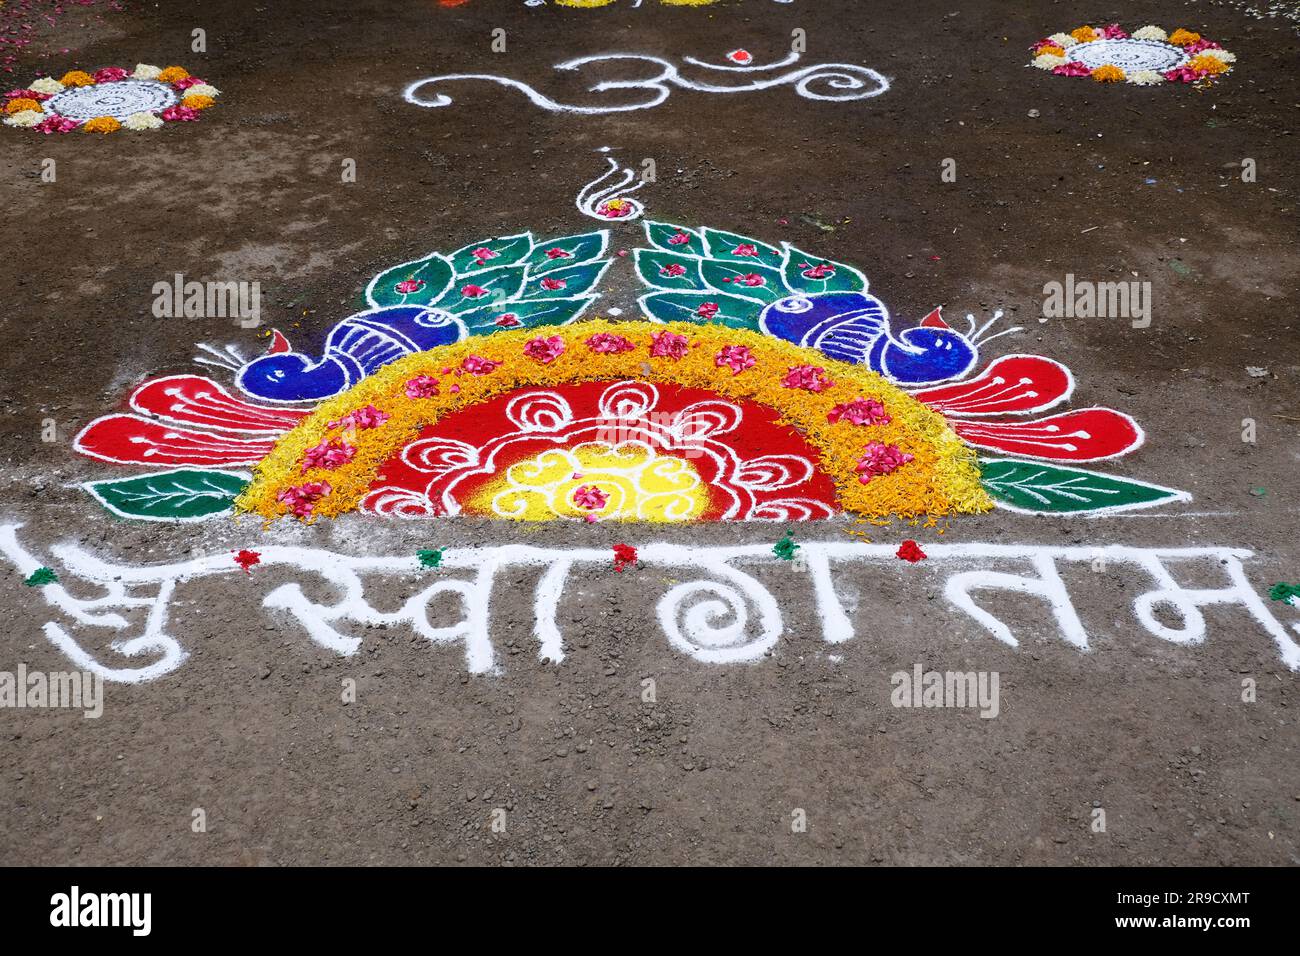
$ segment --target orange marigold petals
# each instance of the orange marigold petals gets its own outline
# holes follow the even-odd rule
[[[121,123],[113,117],[107,116],[92,118],[82,125],[83,131],[88,132],[104,134],[112,133],[121,129]]]
[[[1175,45],[1184,46],[1195,43],[1201,39],[1201,34],[1180,28],[1174,31],[1168,38],[1168,42]]]
[[[76,70],[68,72],[61,77],[59,81],[66,87],[80,87],[94,85],[95,81],[92,75],[84,71]]]
[[[1063,48],[1054,44],[1050,44],[1039,48],[1035,51],[1035,56],[1043,55],[1064,56],[1065,52]]]
[[[1111,64],[1105,64],[1092,70],[1091,77],[1094,81],[1101,82],[1121,82],[1125,80],[1126,76],[1123,70]]]
[[[169,66],[162,70],[159,74],[157,78],[160,82],[170,83],[189,78],[190,74],[184,68],[177,66]]]
[[[1100,34],[1090,26],[1082,26],[1074,30],[1069,34],[1078,42],[1087,42],[1098,39]]]
[[[39,101],[28,98],[15,98],[7,103],[5,109],[7,113],[12,114],[24,111],[29,111],[43,112],[42,107]]]
[[[1191,58],[1185,66],[1195,71],[1216,75],[1230,71],[1230,65],[1213,56],[1201,54]]]
[[[210,107],[215,104],[215,99],[210,96],[199,94],[191,94],[185,96],[182,100],[182,105],[188,107],[199,110],[205,109]]]

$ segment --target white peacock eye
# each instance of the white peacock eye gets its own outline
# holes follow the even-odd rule
[[[795,295],[778,301],[776,304],[778,311],[795,314],[803,313],[811,310],[814,306],[812,299],[806,296],[800,295]]]
[[[422,327],[427,327],[434,328],[444,326],[448,324],[452,321],[452,316],[448,313],[439,309],[427,309],[414,319],[415,324]]]

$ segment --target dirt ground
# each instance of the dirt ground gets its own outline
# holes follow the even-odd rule
[[[264,322],[312,345],[357,306],[366,281],[383,267],[496,234],[566,235],[589,228],[573,197],[601,166],[599,147],[657,160],[658,182],[640,192],[652,218],[728,229],[859,266],[896,315],[1005,311],[1026,331],[998,340],[989,353],[1036,352],[1069,364],[1079,382],[1073,406],[1108,405],[1135,416],[1148,444],[1107,470],[1190,491],[1190,504],[1092,521],[995,513],[924,527],[872,528],[876,542],[1243,547],[1256,591],[1300,578],[1296,512],[1299,414],[1295,109],[1300,93],[1295,22],[1238,5],[1142,2],[1081,8],[1035,0],[722,1],[711,7],[528,8],[522,1],[249,3],[214,1],[69,11],[19,55],[10,87],[43,70],[180,62],[224,92],[201,121],[151,135],[53,136],[0,128],[3,321],[0,514],[34,550],[73,541],[119,564],[144,565],[278,542],[381,555],[477,543],[609,547],[608,528],[449,520],[430,526],[362,517],[263,531],[252,521],[159,526],[113,520],[76,485],[119,472],[73,453],[71,438],[147,376],[191,371],[197,341],[239,343],[251,355],[266,339],[225,319],[154,319],[151,286],[172,276],[261,282]],[[1242,608],[1209,607],[1204,644],[1176,646],[1145,633],[1128,606],[1144,581],[1121,569],[1069,571],[1070,593],[1094,640],[1086,654],[1062,642],[1041,600],[1003,595],[985,599],[1022,639],[1013,650],[944,600],[939,569],[899,564],[835,572],[858,636],[834,648],[822,640],[805,574],[764,570],[787,627],[771,656],[751,665],[707,666],[673,650],[651,609],[671,579],[660,570],[574,574],[558,617],[570,649],[562,665],[539,663],[531,636],[534,571],[501,576],[491,609],[502,674],[469,676],[459,646],[433,646],[400,628],[365,628],[357,656],[339,657],[260,605],[285,572],[181,585],[169,629],[192,655],[179,670],[149,684],[108,686],[102,720],[67,711],[0,710],[0,864],[1300,864],[1299,681]],[[807,61],[869,65],[892,79],[883,96],[846,104],[799,100],[789,87],[728,96],[678,90],[658,109],[590,116],[547,113],[502,86],[460,83],[447,109],[418,109],[400,96],[408,82],[443,72],[508,74],[569,102],[592,102],[581,81],[629,74],[615,63],[575,77],[551,69],[564,59],[611,51],[714,60],[742,46],[763,61],[785,55],[793,28],[807,31]],[[1213,88],[1106,86],[1025,69],[1028,45],[1050,32],[1111,21],[1196,29],[1238,54],[1237,69]],[[1150,281],[1155,305],[1149,329],[1115,319],[1039,319],[1044,284],[1066,276]],[[927,669],[998,671],[1002,713],[987,721],[971,710],[893,708],[889,675],[920,662]],[[40,630],[55,612],[2,560],[0,670],[69,668]],[[619,529],[629,543],[762,544],[780,536],[770,525]],[[631,311],[636,295],[630,263],[615,264],[602,302]],[[798,528],[803,540],[848,540],[849,521]],[[193,29],[206,30],[207,53],[190,52]],[[341,702],[342,679],[357,681],[357,701]],[[1300,613],[1268,601],[1288,629]],[[1243,678],[1258,683],[1255,703],[1240,700]],[[57,182],[40,181],[45,158],[57,161]],[[357,182],[341,182],[343,160],[356,160]],[[506,29],[507,52],[491,52],[496,27]],[[52,417],[59,441],[40,440]]]

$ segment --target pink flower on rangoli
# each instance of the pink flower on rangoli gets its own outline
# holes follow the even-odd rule
[[[733,282],[750,287],[760,287],[766,285],[766,280],[760,275],[756,273],[752,273],[739,276],[722,278],[724,282]]]
[[[564,352],[566,347],[563,339],[559,335],[547,337],[539,337],[529,340],[524,347],[524,354],[544,364],[549,364],[554,361]]]
[[[751,244],[739,244],[733,251],[733,255],[744,257],[757,257],[759,254],[755,245]]]
[[[729,345],[722,348],[715,357],[715,367],[727,367],[731,369],[733,376],[754,366],[756,361],[748,347],[737,345]]]
[[[817,280],[822,280],[830,278],[834,276],[836,271],[831,265],[824,263],[813,266],[807,263],[803,263],[805,267],[801,274],[805,278]]]
[[[1208,49],[1221,49],[1219,43],[1203,38],[1190,44],[1185,45],[1183,49],[1190,55],[1194,55]]]
[[[312,514],[315,503],[332,492],[332,486],[326,481],[320,482],[310,482],[288,488],[280,492],[277,496],[277,500],[287,505],[290,511],[298,517],[306,517]]]
[[[473,284],[466,284],[460,291],[462,296],[472,299],[481,298],[489,294],[489,290],[480,286]]]
[[[614,354],[635,350],[635,344],[625,337],[611,333],[595,333],[584,342],[592,351],[601,354]]]
[[[128,71],[120,67],[107,67],[96,71],[93,75],[95,83],[105,83],[119,81],[127,78],[129,74]],[[185,89],[178,84],[174,84],[180,89]]]
[[[1102,37],[1106,39],[1125,39],[1129,36],[1116,22],[1101,28]]]
[[[235,553],[234,558],[235,563],[248,574],[251,574],[251,568],[260,563],[261,557],[259,552],[247,549],[243,549]]]
[[[46,135],[53,133],[67,133],[76,129],[80,125],[77,121],[61,116],[51,116],[32,128]]]
[[[355,455],[357,449],[344,441],[324,439],[316,446],[307,450],[302,465],[302,474],[314,468],[335,469],[350,462]]]
[[[391,417],[388,413],[378,409],[372,403],[364,407],[348,413],[338,420],[329,422],[327,427],[331,429],[341,428],[348,429],[372,429],[381,425]]]
[[[199,117],[199,110],[178,104],[164,109],[161,114],[162,119],[169,122],[179,121],[184,122],[197,121]]]
[[[689,234],[680,231],[668,238],[667,242],[672,245],[684,245],[689,244],[690,240]]]
[[[626,567],[637,564],[638,556],[637,550],[634,546],[630,546],[623,543],[617,543],[613,546],[614,560],[614,570],[619,573]]]
[[[620,199],[611,199],[600,204],[597,208],[597,213],[605,218],[616,219],[623,218],[633,213],[635,208],[630,202]]]
[[[678,263],[670,263],[661,267],[659,271],[660,275],[666,277],[678,277],[686,274],[686,267]]]
[[[696,309],[696,314],[707,320],[710,320],[716,317],[720,310],[719,304],[712,302],[704,302]]]
[[[827,377],[824,368],[808,365],[791,366],[782,381],[784,387],[792,389],[801,389],[817,393],[821,392],[833,386],[834,382]]]
[[[409,278],[396,284],[394,288],[398,294],[406,295],[420,291],[427,284],[424,280],[413,278]]]
[[[542,289],[549,291],[555,291],[565,289],[567,285],[567,281],[562,279],[548,278],[543,278],[540,283]]]
[[[405,393],[407,397],[412,399],[429,398],[439,394],[439,381],[433,377],[428,375],[421,375],[407,381],[405,385]]]
[[[485,265],[488,260],[499,257],[499,253],[487,247],[480,247],[472,251],[472,255],[479,266]]]
[[[679,360],[688,354],[689,342],[686,336],[666,331],[652,333],[651,357],[665,357],[675,360]]]
[[[608,495],[597,486],[593,485],[582,485],[573,492],[573,500],[575,505],[586,510],[597,511],[604,509],[608,502]]]
[[[892,421],[883,404],[877,400],[858,397],[849,402],[835,405],[827,415],[828,422],[835,423],[843,420],[855,425],[884,425]]]
[[[5,95],[5,99],[15,99],[19,98],[26,99],[31,99],[42,102],[50,98],[51,94],[42,93],[29,89],[17,89],[9,91]]]
[[[573,258],[574,253],[558,247],[547,250],[545,254],[548,259],[552,260]]]
[[[505,328],[515,327],[521,324],[517,316],[512,313],[505,313],[497,318],[494,322],[495,325]]]
[[[1076,77],[1090,75],[1091,71],[1089,67],[1082,63],[1077,61],[1071,61],[1053,68],[1052,73],[1058,75]]]
[[[461,367],[464,371],[476,376],[487,375],[504,363],[475,355],[471,355],[462,360]]]
[[[864,454],[858,459],[856,470],[859,475],[859,481],[864,484],[869,483],[873,478],[889,474],[906,464],[914,460],[914,456],[904,452],[896,445],[872,441],[865,446]]]

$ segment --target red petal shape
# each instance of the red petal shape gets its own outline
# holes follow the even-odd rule
[[[1060,403],[1069,397],[1074,387],[1073,376],[1063,364],[1040,356],[1010,355],[996,359],[978,377],[962,382],[925,389],[911,393],[913,397],[939,411],[947,417],[1005,414],[1025,414],[1043,411]]]
[[[946,329],[951,327],[941,318],[941,307],[936,307],[921,321],[920,326],[924,327],[941,328]]]
[[[291,346],[288,339],[279,330],[272,329],[272,338],[267,350],[267,354],[274,354],[285,353],[291,351]]]
[[[1107,408],[1087,408],[1028,422],[997,422],[954,420],[950,425],[963,440],[974,446],[1024,457],[1061,461],[1082,462],[1118,457],[1139,447],[1145,438],[1143,432],[1131,417]]]
[[[272,408],[252,404],[237,398],[218,383],[206,377],[191,375],[178,375],[146,381],[131,394],[129,403],[132,410],[178,422],[225,431],[282,434],[293,428],[308,413],[300,410]]]
[[[103,417],[90,423],[75,439],[74,448],[81,453],[101,460],[126,464],[219,466],[256,464],[271,451],[275,443],[273,439],[249,440],[171,427],[133,415],[118,414]]]

